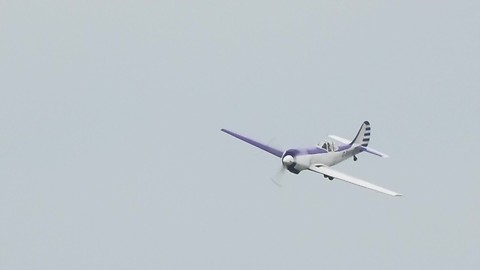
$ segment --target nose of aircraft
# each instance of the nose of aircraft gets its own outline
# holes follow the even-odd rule
[[[285,155],[287,156],[283,157],[282,161],[285,166],[287,166],[291,165],[295,162],[294,158],[290,155]]]

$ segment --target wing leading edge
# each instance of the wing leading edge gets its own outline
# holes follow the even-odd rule
[[[323,166],[314,165],[309,168],[309,170],[322,174],[327,175],[346,182],[363,187],[369,189],[386,194],[393,196],[402,196],[402,194],[383,188],[370,183],[360,179],[348,175],[335,170],[329,167]]]
[[[261,149],[269,153],[281,158],[283,154],[284,151],[277,149],[274,148],[265,144],[258,142],[252,139],[248,138],[244,136],[228,130],[226,129],[221,129],[221,131],[226,133],[241,140]]]

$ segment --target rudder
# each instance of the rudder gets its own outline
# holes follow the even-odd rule
[[[364,121],[357,134],[353,141],[352,140],[351,145],[356,144],[356,145],[360,145],[366,147],[367,147],[370,139],[370,137],[371,131],[370,133],[371,127],[370,129],[370,124],[368,121]]]

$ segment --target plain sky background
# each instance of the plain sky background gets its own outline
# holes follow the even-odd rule
[[[479,171],[480,1],[285,1],[0,1],[0,8],[0,269],[399,269],[478,269],[480,265],[480,176]],[[218,131],[224,127],[283,148],[315,145],[329,134],[352,138],[364,119],[372,123],[371,146],[391,155],[388,160],[365,154],[337,166],[340,170],[404,194],[401,198],[390,197],[307,172],[287,176],[285,187],[279,189],[269,180],[281,166],[278,159]]]

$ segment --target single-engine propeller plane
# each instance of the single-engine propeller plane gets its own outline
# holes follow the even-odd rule
[[[302,171],[307,170],[321,174],[330,180],[337,179],[366,188],[393,196],[401,196],[401,194],[378,186],[352,176],[347,175],[332,168],[335,165],[352,157],[355,162],[359,153],[366,152],[381,157],[388,157],[387,155],[368,146],[370,139],[371,130],[369,121],[365,121],[361,126],[355,138],[351,141],[335,135],[329,135],[330,138],[341,143],[337,145],[333,141],[327,140],[311,148],[297,148],[285,150],[281,150],[259,142],[234,132],[222,128],[221,131],[259,148],[282,159],[282,168],[273,180],[279,187],[278,179],[282,172],[287,170],[294,174],[298,174]]]

